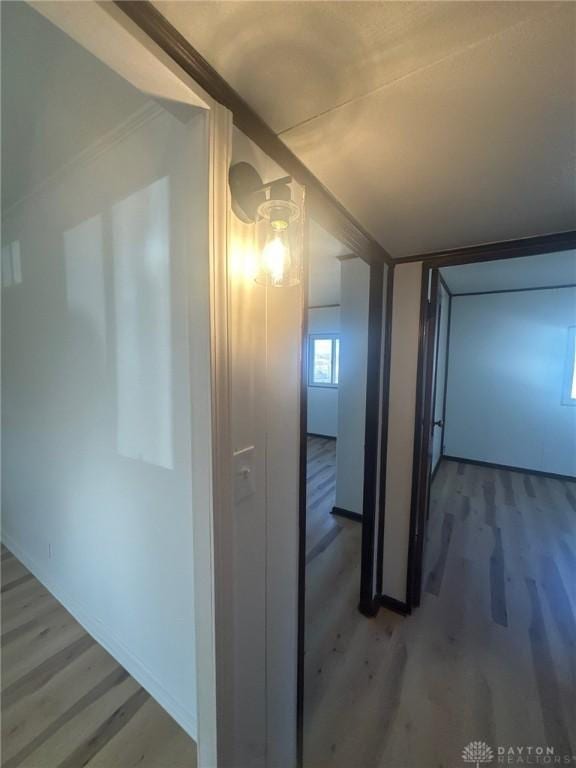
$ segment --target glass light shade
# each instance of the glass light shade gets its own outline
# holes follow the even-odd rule
[[[299,208],[294,202],[283,200],[269,200],[259,206],[256,218],[256,241],[258,265],[255,279],[257,283],[269,287],[290,287],[300,283],[302,267],[302,221]]]

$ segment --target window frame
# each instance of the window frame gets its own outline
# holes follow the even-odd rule
[[[569,326],[567,330],[567,336],[565,360],[562,394],[561,404],[567,406],[576,406],[576,397],[571,396],[576,378],[576,326]]]
[[[337,389],[339,385],[339,378],[340,370],[339,359],[340,337],[340,333],[311,333],[308,337],[308,386],[316,388],[320,388]],[[331,379],[330,383],[324,382],[316,382],[313,380],[314,372],[314,356],[315,340],[327,340],[331,341],[332,348],[331,367]],[[335,374],[336,370],[338,373],[338,381],[334,382]],[[338,355],[338,364],[335,363]]]

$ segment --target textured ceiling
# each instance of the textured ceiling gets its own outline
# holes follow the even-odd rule
[[[1,2],[0,6],[2,21],[2,59],[2,205],[4,209],[23,197],[34,187],[61,168],[68,161],[131,115],[148,99],[24,2]],[[98,94],[105,94],[105,98],[98,98]]]
[[[248,102],[372,235],[395,256],[576,228],[575,146],[576,128],[576,4],[548,2],[240,2],[177,2],[156,2],[158,8]]]
[[[567,285],[576,285],[576,251],[572,250],[559,253],[554,253],[518,258],[446,267],[440,270],[451,292],[456,294],[460,293],[537,288]]]
[[[265,119],[278,134],[311,118],[434,64],[528,18],[537,18],[545,11],[540,3],[492,2],[300,2],[220,2],[159,1],[155,4],[221,74]]]

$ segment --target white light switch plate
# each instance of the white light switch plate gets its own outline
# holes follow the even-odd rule
[[[254,455],[255,451],[254,446],[249,446],[234,453],[234,499],[236,504],[251,497],[255,492],[254,469]]]

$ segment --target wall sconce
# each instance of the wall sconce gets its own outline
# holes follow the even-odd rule
[[[246,223],[254,222],[256,226],[257,267],[255,281],[262,285],[270,287],[289,287],[299,284],[301,280],[302,258],[302,219],[299,206],[292,201],[290,187],[291,177],[287,176],[265,184],[255,168],[246,162],[240,162],[230,167],[229,178],[233,210],[240,219]]]

